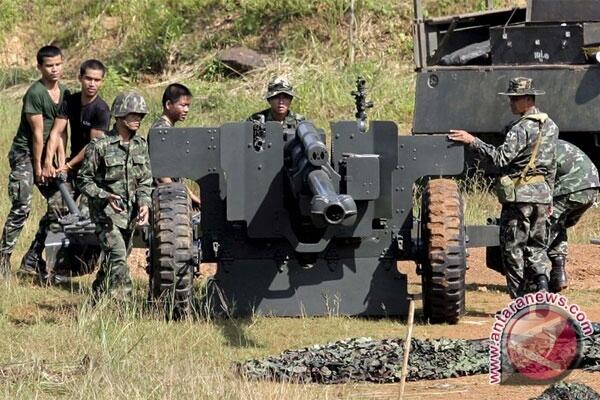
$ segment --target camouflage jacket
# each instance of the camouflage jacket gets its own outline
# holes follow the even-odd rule
[[[109,219],[117,226],[123,229],[131,228],[138,209],[143,205],[151,207],[152,177],[146,139],[135,134],[128,144],[123,144],[114,127],[108,135],[91,142],[86,149],[86,156],[77,176],[77,185],[80,191],[89,197],[91,214],[93,221],[97,222]],[[126,210],[118,214],[108,203],[107,198],[109,193],[119,195],[122,199]]]
[[[557,166],[554,191],[554,197],[569,194],[583,190],[600,187],[599,173],[593,162],[582,150],[570,143],[562,140],[557,140],[556,157]]]
[[[287,115],[282,122],[283,127],[285,132],[287,130],[295,131],[297,126],[299,122],[305,120],[304,116],[297,114],[292,111],[288,111]],[[250,121],[259,121],[263,120],[265,122],[271,121],[275,121],[272,113],[270,108],[253,114],[247,119]]]
[[[517,186],[515,190],[515,202],[536,203],[548,204],[552,202],[552,195],[554,184],[554,177],[556,170],[556,162],[555,151],[559,130],[556,124],[545,114],[534,108],[510,124],[505,129],[505,141],[497,148],[478,139],[469,147],[480,157],[488,159],[499,169],[501,175],[515,178],[519,177],[529,163],[540,129],[542,134],[540,146],[535,162],[535,167],[528,171],[527,175],[543,175],[545,182],[525,184]]]
[[[172,123],[163,115],[162,115],[151,125],[151,129],[164,128],[169,128],[173,127]]]

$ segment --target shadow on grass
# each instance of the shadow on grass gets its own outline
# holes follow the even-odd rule
[[[63,299],[49,299],[38,301],[12,307],[7,311],[8,320],[16,326],[34,325],[39,323],[54,324],[68,321],[75,320],[79,310],[79,302]]]
[[[252,318],[238,318],[234,319],[222,318],[212,319],[212,323],[219,327],[223,336],[226,341],[226,344],[232,347],[245,348],[257,348],[263,346],[256,342],[246,334],[247,327],[253,323]]]
[[[466,285],[466,290],[469,291],[477,291],[481,292],[483,287],[484,290],[485,288],[484,293],[486,291],[491,292],[495,292],[506,293],[506,285],[496,284],[485,284],[471,283]]]

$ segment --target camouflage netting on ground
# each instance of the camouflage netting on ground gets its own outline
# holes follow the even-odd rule
[[[561,382],[553,385],[544,391],[542,395],[532,400],[600,400],[600,395],[591,388],[583,384],[575,383],[565,383]]]
[[[403,356],[403,339],[390,339],[376,340],[369,338],[354,338],[295,350],[288,350],[277,356],[251,360],[236,364],[237,371],[244,376],[253,379],[284,380],[302,383],[318,383],[333,384],[366,381],[380,383],[389,383],[399,381]],[[488,373],[488,340],[466,340],[446,339],[430,340],[412,339],[407,380],[440,379]],[[578,367],[600,371],[600,325],[595,324],[595,334],[584,340],[583,357]]]

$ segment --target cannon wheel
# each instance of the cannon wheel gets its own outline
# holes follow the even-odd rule
[[[157,186],[153,193],[152,234],[150,246],[150,299],[165,309],[167,319],[180,319],[190,314],[192,306],[194,269],[192,261],[192,255],[193,239],[191,217],[191,205],[188,193],[184,184],[176,182]]]
[[[457,323],[460,317],[465,311],[465,283],[466,261],[465,236],[463,209],[463,201],[455,181],[447,179],[436,179],[428,182],[423,193],[421,228],[425,252],[422,265],[423,312],[426,319],[433,323]]]

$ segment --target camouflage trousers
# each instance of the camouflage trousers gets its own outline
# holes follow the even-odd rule
[[[514,299],[524,294],[529,286],[528,281],[541,274],[548,275],[550,268],[550,261],[547,255],[547,228],[546,221],[550,206],[546,204],[530,203],[504,203],[502,209],[500,223],[500,243],[503,266],[506,274],[508,294]]]
[[[549,245],[548,252],[548,256],[552,259],[559,257],[566,257],[568,253],[568,242],[567,229],[577,224],[584,213],[593,205],[598,193],[598,189],[588,189],[585,190],[554,198],[552,214],[548,220],[548,239]]]
[[[93,291],[96,295],[109,294],[114,297],[127,296],[131,293],[131,279],[127,262],[127,258],[131,250],[134,230],[130,229],[123,229],[116,226],[110,221],[106,221],[96,222],[96,232],[98,236],[103,254],[101,265],[94,282],[92,286]]]
[[[29,216],[31,209],[34,180],[31,156],[23,152],[11,150],[8,157],[11,170],[8,179],[8,194],[11,201],[11,208],[5,222],[0,243],[0,254],[8,256],[12,253],[25,223]],[[50,224],[57,222],[57,213],[64,209],[62,198],[55,183],[46,185],[37,185],[38,189],[47,202],[47,211],[40,221],[36,235],[31,247],[41,254]]]

